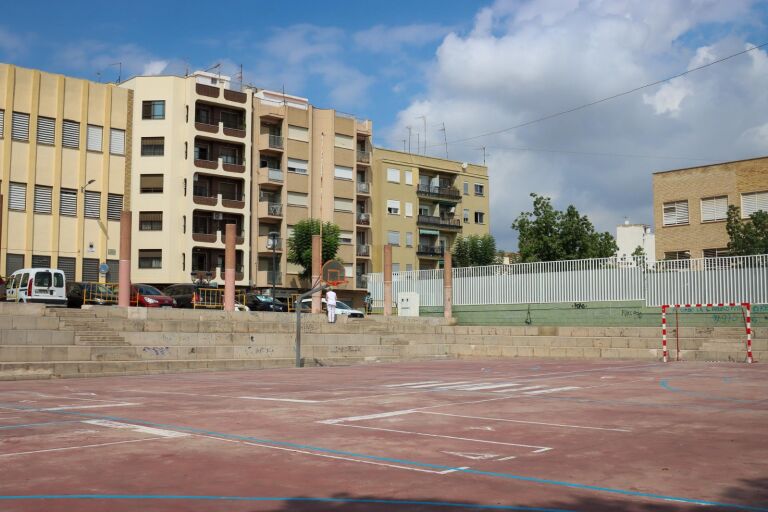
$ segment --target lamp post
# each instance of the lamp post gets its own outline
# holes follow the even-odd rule
[[[272,287],[271,294],[274,305],[275,296],[276,274],[276,252],[277,244],[279,239],[280,233],[272,231],[268,233],[269,241],[269,246],[271,246],[272,252],[272,277],[271,281]]]

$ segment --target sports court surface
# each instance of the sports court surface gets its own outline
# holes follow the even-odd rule
[[[0,383],[0,511],[359,511],[561,510],[574,511],[768,510],[768,368],[762,364],[546,361],[527,359],[506,361],[448,361],[327,368],[288,369]]]

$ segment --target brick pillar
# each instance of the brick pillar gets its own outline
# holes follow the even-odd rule
[[[226,224],[225,239],[225,270],[224,277],[225,285],[223,302],[225,311],[234,311],[235,295],[235,283],[236,247],[236,224]]]
[[[311,287],[314,287],[320,284],[323,263],[322,258],[322,239],[321,235],[312,235],[312,257],[311,280]],[[312,295],[312,302],[311,313],[322,313],[321,291],[320,293],[319,291]]]
[[[447,249],[444,254],[444,299],[443,297],[444,305],[444,316],[447,320],[452,318],[452,253]]]
[[[384,270],[383,274],[384,288],[384,316],[392,316],[392,246],[388,244],[384,246]]]
[[[131,240],[132,232],[131,228],[132,220],[132,215],[131,211],[122,211],[120,221],[120,243],[119,266],[118,281],[119,285],[118,300],[119,307],[130,307],[131,275]]]

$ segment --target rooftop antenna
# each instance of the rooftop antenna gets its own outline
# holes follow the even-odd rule
[[[445,124],[443,121],[441,130],[439,131],[442,131],[444,136],[445,154],[445,158],[449,160],[448,151],[448,147],[447,134]]]
[[[424,154],[428,153],[427,152],[427,119],[426,115],[421,115],[423,116],[418,116],[417,119],[420,118],[423,120],[423,126],[425,135],[424,140]]]
[[[408,134],[408,153],[411,153],[411,144],[412,128],[411,126],[407,126]]]
[[[407,151],[406,150],[406,139],[402,139],[403,145],[403,152]]]
[[[486,157],[487,155],[486,150],[486,146],[481,146],[481,147],[476,149],[481,150],[482,150],[483,154],[483,164],[485,167],[486,163]]]
[[[419,153],[421,149],[420,137],[420,133],[418,131],[417,134],[417,153]]]
[[[235,78],[240,84],[240,89],[242,92],[243,86],[243,66],[241,63],[239,66],[239,71],[236,73]]]

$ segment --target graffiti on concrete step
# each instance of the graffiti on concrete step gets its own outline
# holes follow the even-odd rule
[[[575,303],[571,306],[576,309],[585,309],[587,308],[587,304],[583,303]]]
[[[270,346],[248,346],[248,350],[253,353],[256,354],[270,354],[274,353],[274,347]]]
[[[625,318],[633,318],[638,319],[642,317],[642,313],[640,311],[636,310],[622,309],[621,312],[621,316]]]
[[[143,347],[143,352],[147,353],[151,353],[156,356],[164,356],[168,355],[170,351],[170,347]]]
[[[362,348],[359,346],[333,346],[329,349],[331,353],[356,353],[361,352]]]

